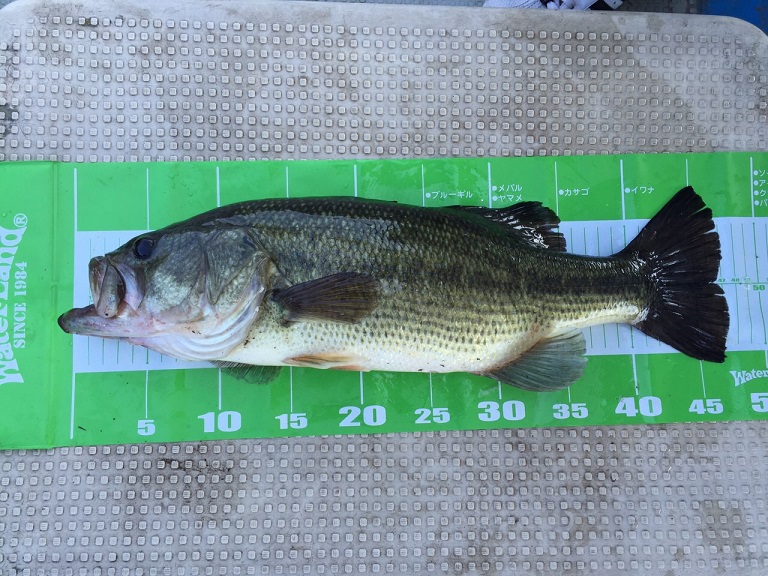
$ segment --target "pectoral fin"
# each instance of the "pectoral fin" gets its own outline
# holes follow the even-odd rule
[[[285,323],[301,321],[327,321],[349,323],[359,322],[375,309],[379,299],[378,282],[369,276],[350,272],[342,272],[273,291],[271,297],[278,304],[285,309]]]
[[[212,363],[222,370],[222,372],[227,374],[237,379],[253,384],[266,384],[274,380],[279,374],[282,368],[279,366],[259,366],[222,361],[216,361]]]
[[[559,336],[541,341],[521,356],[510,363],[483,375],[524,390],[541,391],[552,391],[566,388],[581,377],[587,360],[584,356],[586,349],[586,343],[583,334],[579,331],[571,331]]]

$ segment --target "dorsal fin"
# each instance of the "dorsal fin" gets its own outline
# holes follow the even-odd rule
[[[479,215],[504,226],[509,234],[533,247],[546,248],[557,251],[565,251],[566,245],[564,235],[554,230],[560,223],[558,216],[550,209],[544,206],[540,202],[526,201],[507,207],[498,209],[468,206],[452,206],[451,208]]]

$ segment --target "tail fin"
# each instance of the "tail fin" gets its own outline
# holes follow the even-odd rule
[[[725,343],[729,325],[728,307],[722,289],[715,283],[721,256],[719,236],[714,230],[712,213],[692,187],[685,187],[669,201],[628,246],[617,255],[637,261],[646,269],[646,277],[650,279],[652,292],[646,315],[634,325],[646,334],[661,341],[694,358],[715,362],[723,362],[725,358]]]

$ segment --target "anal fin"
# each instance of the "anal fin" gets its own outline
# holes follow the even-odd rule
[[[237,379],[253,384],[266,384],[274,380],[279,374],[282,368],[281,366],[260,366],[222,361],[214,361],[213,364],[217,366],[222,372]]]
[[[581,378],[587,360],[584,355],[586,351],[586,343],[582,332],[573,330],[553,338],[546,339],[539,342],[521,356],[508,364],[484,374],[486,376],[521,389],[535,391],[553,391],[565,388]]]

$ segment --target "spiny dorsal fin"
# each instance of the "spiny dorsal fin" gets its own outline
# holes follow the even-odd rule
[[[358,322],[371,313],[378,303],[378,282],[369,276],[351,272],[343,272],[305,282],[273,291],[271,296],[273,300],[286,310],[286,323],[302,321],[327,321],[349,323]]]
[[[223,372],[237,379],[253,384],[266,384],[277,378],[282,368],[281,366],[259,366],[223,361],[214,361],[213,364],[219,368]]]
[[[552,391],[565,388],[581,378],[587,360],[584,356],[586,349],[586,342],[581,331],[574,330],[553,338],[542,340],[521,356],[510,363],[483,375],[521,389],[535,391]]]
[[[566,245],[564,235],[554,230],[560,223],[558,216],[550,209],[544,206],[540,202],[526,201],[504,208],[495,209],[482,207],[460,206],[454,206],[450,208],[479,215],[492,221],[503,225],[509,234],[534,247],[541,248],[546,248],[557,251],[565,251]]]

